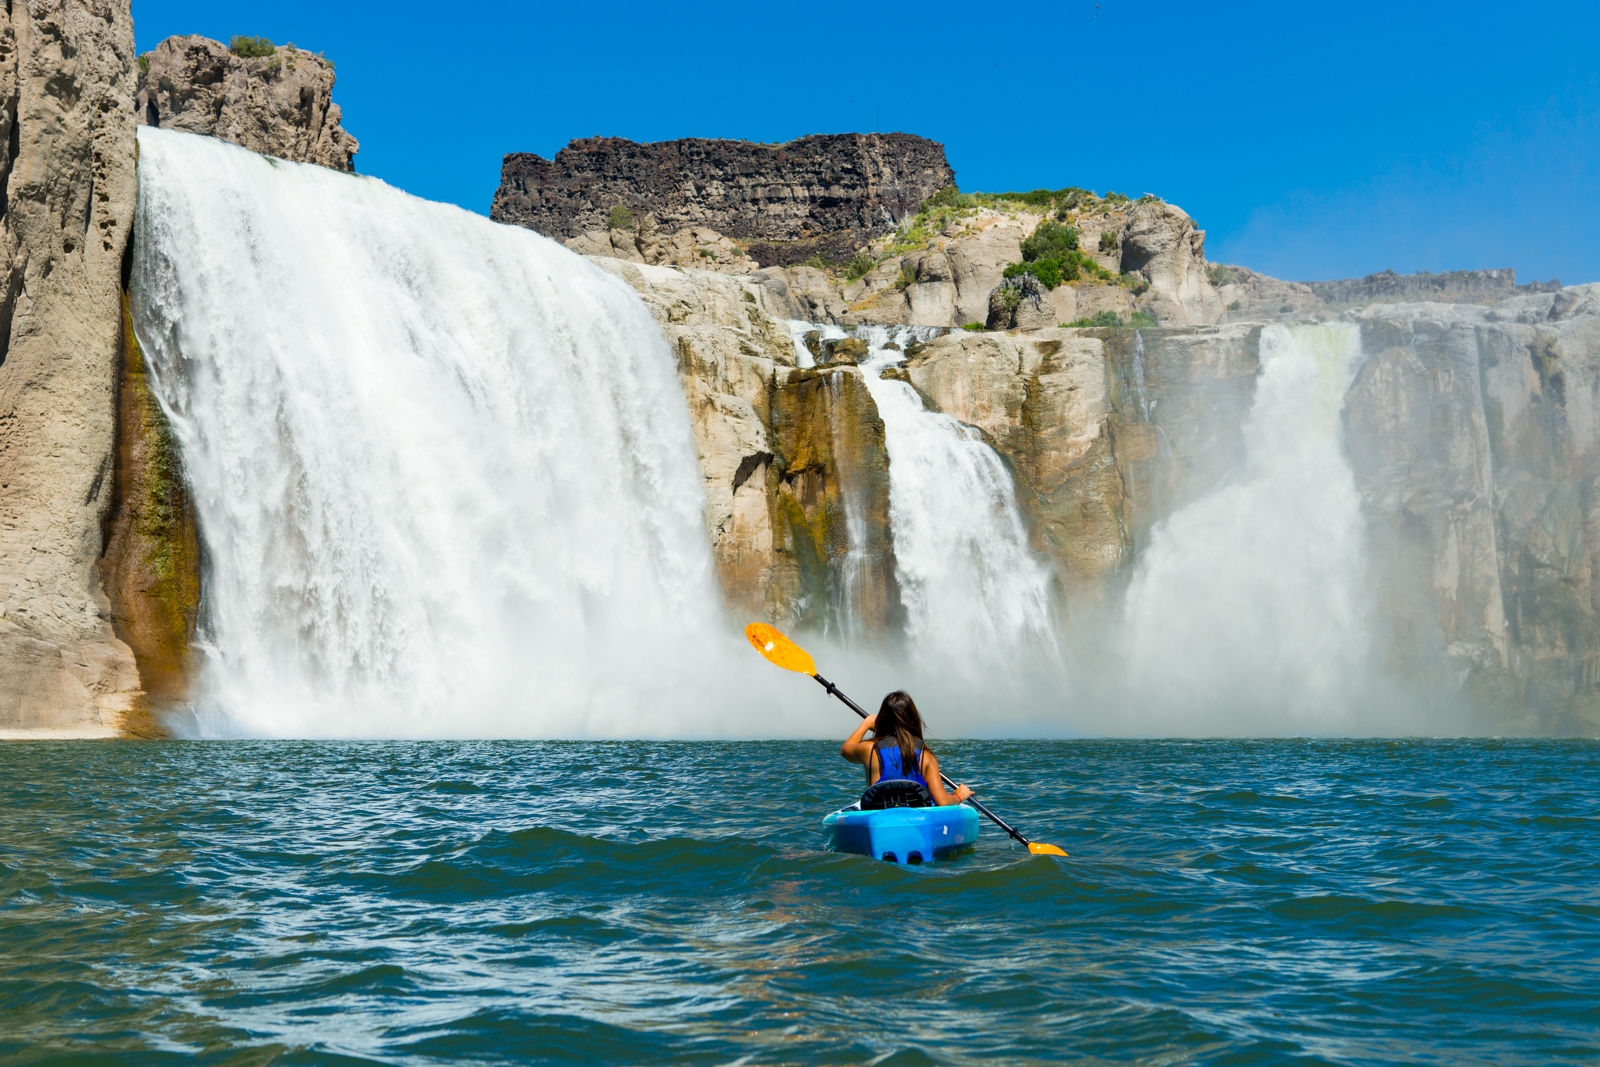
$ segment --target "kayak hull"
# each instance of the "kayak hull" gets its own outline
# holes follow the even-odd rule
[[[823,826],[828,848],[834,851],[864,855],[890,862],[917,864],[939,859],[975,844],[979,830],[979,817],[976,810],[964,804],[938,807],[902,808],[868,811],[852,808],[835,812],[823,818]]]

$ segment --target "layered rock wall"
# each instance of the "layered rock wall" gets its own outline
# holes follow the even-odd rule
[[[141,124],[217,137],[266,155],[352,171],[359,142],[341,127],[342,111],[332,100],[334,66],[321,56],[285,44],[270,56],[239,57],[219,42],[200,36],[171,36],[141,58],[136,115]]]
[[[795,346],[762,279],[645,265],[599,257],[594,261],[630,283],[646,301],[677,358],[680,379],[687,399],[707,501],[706,522],[714,560],[730,612],[740,619],[763,618],[784,626],[891,637],[902,626],[888,515],[888,462],[883,425],[855,366],[800,370]]]
[[[917,348],[905,362],[909,379],[930,406],[979,429],[1007,462],[1018,482],[1018,501],[1029,518],[1035,548],[1054,560],[1068,601],[1108,604],[1146,543],[1153,524],[1213,487],[1244,454],[1239,430],[1251,405],[1259,357],[1259,326],[1234,326],[1191,329],[1026,331],[1010,334],[951,333]]]
[[[1480,707],[1519,712],[1527,730],[1592,733],[1600,728],[1600,472],[1600,286],[1586,286],[1508,300],[1490,308],[1420,304],[1369,307],[1357,312],[1368,357],[1347,397],[1350,455],[1366,505],[1388,657],[1397,671],[1439,693],[1463,688]]]
[[[116,0],[26,0],[0,14],[0,100],[0,325],[0,731],[25,729],[108,735],[118,730],[139,689],[131,650],[115,636],[95,568],[113,499],[117,372],[121,317],[120,276],[135,200],[133,33],[127,4]]]
[[[622,206],[637,218],[649,217],[664,234],[701,226],[735,238],[791,242],[843,231],[884,232],[915,211],[923,200],[955,181],[941,144],[907,134],[840,134],[809,136],[779,146],[727,140],[689,139],[643,144],[615,138],[573,140],[550,161],[528,152],[507,154],[490,217],[562,239],[609,229],[612,209]]]

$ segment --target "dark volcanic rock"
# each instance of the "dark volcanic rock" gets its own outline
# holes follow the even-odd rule
[[[824,242],[827,237],[853,231],[882,232],[914,212],[922,200],[955,181],[941,144],[908,134],[842,134],[807,136],[780,146],[728,140],[689,139],[643,144],[616,138],[576,139],[549,160],[529,153],[507,154],[490,216],[497,221],[521,225],[560,240],[608,228],[611,210],[620,204],[636,216],[651,215],[662,232],[669,233],[688,226],[705,226],[732,237],[770,242]]]

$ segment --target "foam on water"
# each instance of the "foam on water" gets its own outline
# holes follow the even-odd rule
[[[628,286],[545,237],[407,195],[376,180],[265,158],[213,139],[141,127],[140,189],[132,283],[135,324],[177,437],[198,508],[206,561],[202,730],[284,735],[650,735],[703,733],[717,720],[711,676],[748,694],[752,667],[718,609],[687,410],[663,336]]]

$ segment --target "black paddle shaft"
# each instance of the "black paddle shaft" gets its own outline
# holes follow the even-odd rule
[[[974,797],[969,797],[967,802],[971,804],[1014,839],[1026,847],[1030,845],[1029,840],[999,817]],[[814,674],[813,678],[826,689],[829,694],[839,699],[864,719],[870,714],[853,701],[834,684],[818,674]],[[940,777],[946,789],[953,793],[956,785],[941,770]]]

